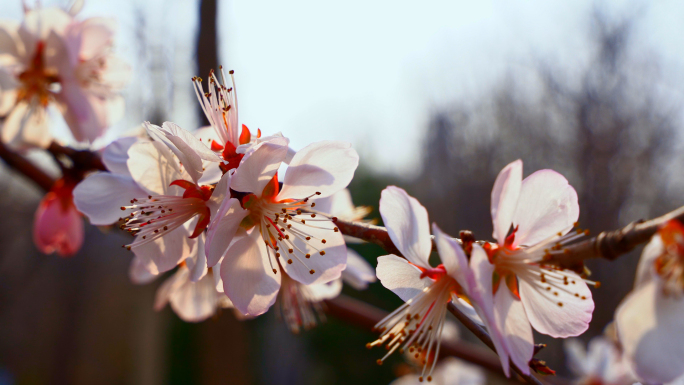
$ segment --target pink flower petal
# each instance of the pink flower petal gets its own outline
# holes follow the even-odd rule
[[[271,141],[260,144],[252,153],[244,157],[241,164],[235,172],[231,181],[231,189],[241,192],[248,193],[253,193],[260,197],[263,190],[266,185],[273,177],[287,154],[287,146],[289,142],[286,138],[278,138]]]
[[[393,255],[378,256],[378,264],[376,270],[376,275],[384,287],[392,291],[403,300],[407,301],[419,294],[424,288],[431,285],[433,281],[427,277],[422,279],[419,276],[423,273],[418,268],[410,264],[406,259]]]
[[[358,165],[359,156],[349,143],[334,141],[323,141],[311,144],[297,152],[290,163],[285,175],[281,192],[278,196],[279,200],[290,198],[303,198],[318,192],[322,193],[317,197],[327,197],[345,188],[350,182]]]
[[[128,206],[133,198],[147,197],[147,193],[143,190],[128,176],[111,173],[102,172],[93,174],[89,176],[77,185],[73,192],[74,198],[74,202],[79,211],[86,215],[92,224],[97,225],[109,225],[118,221],[122,216],[121,206]]]
[[[684,299],[664,296],[659,281],[652,280],[637,288],[625,299],[617,309],[615,317],[619,339],[623,346],[624,353],[637,376],[650,383],[667,383],[684,374],[684,366],[681,361],[684,356],[684,323],[682,319],[684,312]]]
[[[569,271],[558,272],[541,270],[538,266],[530,266],[529,268],[545,274],[546,283],[541,282],[538,275],[519,275],[519,281],[520,296],[530,323],[538,332],[557,338],[565,338],[580,335],[586,331],[592,318],[592,314],[595,306],[592,298],[592,294],[587,285],[576,273]],[[554,278],[561,275],[567,276],[568,285],[564,284],[564,278]]]
[[[121,175],[126,175],[130,176],[130,171],[129,173],[127,163],[128,157],[128,151],[132,145],[140,140],[139,138],[132,136],[120,138],[107,145],[102,152],[102,160],[108,170],[113,173]]]
[[[137,257],[145,259],[146,258],[150,259],[156,266],[160,273],[168,271],[174,268],[190,254],[193,244],[197,240],[189,238],[190,232],[184,225],[172,230],[171,230],[163,236],[158,238],[153,241],[138,245],[134,242],[131,249]]]
[[[181,191],[177,186],[170,186],[171,182],[180,179],[184,179],[179,168],[178,162],[173,158],[173,155],[164,144],[156,142],[139,142],[132,145],[128,152],[129,159],[127,161],[127,165],[131,175],[136,184],[151,195],[161,195],[169,193],[177,193]]]
[[[495,315],[492,279],[494,271],[494,266],[489,262],[487,254],[480,245],[474,243],[470,261],[470,268],[472,272],[472,282],[469,283],[468,294],[475,308],[491,337],[502,366],[505,376],[510,376],[509,347],[503,331]]]
[[[454,278],[461,286],[467,290],[469,287],[469,283],[466,275],[470,273],[468,266],[468,261],[464,251],[458,242],[441,231],[437,225],[433,223],[432,228],[440,258],[448,274]]]
[[[270,265],[265,245],[258,231],[252,231],[249,235],[241,238],[231,245],[221,265],[221,275],[225,293],[230,299],[237,310],[244,314],[255,316],[265,313],[275,302],[280,286],[282,273],[274,274]]]
[[[213,219],[207,229],[207,237],[205,246],[205,250],[207,258],[207,266],[212,267],[216,265],[229,247],[232,242],[241,222],[249,213],[247,210],[242,209],[239,201],[234,198],[224,200],[222,205],[217,214]]]
[[[519,227],[516,236],[514,245],[534,245],[559,232],[565,234],[571,229],[579,217],[579,207],[577,194],[575,190],[562,175],[552,170],[541,170],[534,173],[523,180],[516,211],[513,217],[513,225]]]
[[[414,198],[410,196],[402,189],[395,186],[390,186],[382,191],[379,210],[391,239],[399,251],[411,262],[424,268],[430,268],[428,260],[432,246],[430,234],[428,215],[426,209]]]
[[[505,167],[497,176],[491,195],[491,214],[493,222],[493,236],[501,246],[503,244],[512,224],[514,214],[517,206],[521,188],[522,180],[522,171],[523,165],[521,160],[516,160]]]
[[[345,270],[342,271],[342,278],[345,283],[357,290],[363,290],[367,288],[368,284],[377,280],[375,271],[371,265],[362,257],[354,251],[348,248],[347,251],[347,264]]]
[[[316,226],[309,227],[295,221],[287,223],[292,225],[292,230],[308,234],[312,238],[307,243],[298,238],[293,241],[294,245],[304,252],[310,254],[310,258],[301,258],[300,262],[296,257],[296,252],[290,254],[287,250],[281,249],[280,261],[288,275],[293,279],[306,285],[326,283],[340,277],[342,272],[346,267],[347,251],[343,236],[340,232],[332,231],[336,226],[330,221],[315,222]],[[318,250],[325,251],[324,255],[320,254]],[[287,263],[288,259],[292,259],[292,263]],[[311,275],[311,270],[315,271]],[[323,238],[326,242],[322,243]]]
[[[494,311],[500,331],[502,329],[507,344],[511,361],[525,374],[529,374],[530,370],[528,363],[533,358],[534,344],[532,329],[525,313],[525,310],[521,301],[516,299],[506,285],[500,285],[498,290],[494,298]]]

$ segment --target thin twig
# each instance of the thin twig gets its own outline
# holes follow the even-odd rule
[[[55,181],[53,178],[22,156],[10,150],[5,144],[0,141],[0,157],[7,165],[34,182],[42,189],[45,191],[49,191],[52,187]]]

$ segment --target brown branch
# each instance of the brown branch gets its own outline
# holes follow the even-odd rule
[[[0,141],[0,158],[3,159],[6,164],[32,181],[45,191],[49,191],[53,185],[55,181],[53,178],[22,156],[10,150],[5,144]]]
[[[670,220],[675,219],[684,222],[684,206],[681,207],[662,216],[646,221],[639,221],[631,223],[623,228],[611,231],[605,231],[596,236],[568,246],[564,247],[564,253],[545,260],[545,264],[555,265],[564,268],[580,271],[582,270],[584,260],[599,258],[613,260],[629,252],[638,246],[649,241],[659,228]],[[352,222],[336,219],[336,223],[342,233],[379,245],[389,252],[395,254],[400,255],[384,227],[369,225],[364,223]]]
[[[46,151],[50,152],[57,160],[61,157],[67,157],[73,164],[71,168],[83,174],[90,171],[108,171],[101,159],[100,155],[96,152],[85,150],[77,150],[60,145],[56,142],[52,142]]]
[[[565,247],[565,253],[546,261],[546,263],[553,264],[565,268],[577,270],[583,266],[583,261],[588,259],[601,258],[613,260],[629,252],[639,245],[648,242],[661,226],[673,219],[684,221],[684,206],[659,217],[646,221],[642,221],[634,222],[620,229],[612,231],[604,231],[597,236]]]

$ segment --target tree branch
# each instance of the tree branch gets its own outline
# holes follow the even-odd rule
[[[659,217],[646,221],[639,221],[631,223],[623,228],[611,231],[605,231],[594,237],[564,247],[564,252],[544,261],[544,263],[578,271],[582,269],[584,260],[599,258],[613,260],[629,252],[638,246],[649,241],[659,228],[670,220],[675,219],[684,222],[684,206]],[[365,223],[344,221],[338,218],[334,221],[343,234],[355,237],[380,246],[390,253],[400,255],[384,227],[371,225]]]
[[[31,180],[39,186],[43,191],[49,191],[55,182],[53,178],[22,156],[10,150],[5,144],[0,141],[0,157],[7,165]]]

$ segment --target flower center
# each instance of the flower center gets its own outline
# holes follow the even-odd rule
[[[124,222],[121,228],[136,236],[141,235],[131,244],[123,246],[129,249],[151,242],[184,224],[195,216],[200,217],[190,238],[194,238],[200,235],[210,223],[210,211],[206,204],[213,191],[213,186],[203,186],[199,187],[193,183],[183,180],[177,180],[169,184],[178,186],[186,190],[182,196],[169,195],[149,196],[145,199],[131,199],[131,206],[122,206],[121,210],[130,211],[129,216],[122,218]]]
[[[56,70],[46,68],[43,55],[45,45],[43,41],[38,41],[35,54],[28,67],[25,71],[19,74],[18,79],[21,83],[18,92],[17,101],[30,101],[35,100],[43,107],[47,107],[52,96],[51,87],[59,82],[59,78]]]
[[[421,277],[436,277],[435,282],[376,324],[374,329],[381,332],[381,337],[365,346],[370,349],[375,346],[386,345],[387,352],[383,358],[376,360],[380,366],[397,348],[401,354],[407,349],[416,359],[422,356],[427,357],[438,354],[441,341],[441,335],[444,324],[447,309],[446,304],[452,300],[452,295],[462,296],[463,291],[455,280],[447,274],[442,265],[432,269],[422,269]],[[432,381],[431,375],[434,369],[436,360],[424,360],[422,373],[419,379],[421,383],[427,372],[427,381]],[[430,369],[428,371],[428,365],[431,361]]]
[[[279,190],[279,185],[276,173],[272,179],[265,187],[260,198],[251,193],[243,198],[242,204],[245,209],[249,210],[249,214],[240,225],[248,230],[255,227],[259,230],[266,245],[269,255],[269,262],[274,273],[277,274],[277,259],[282,257],[285,264],[291,264],[296,261],[306,267],[310,274],[314,274],[316,270],[309,268],[306,261],[316,254],[322,256],[326,254],[323,246],[327,243],[326,239],[313,235],[314,231],[318,229],[339,232],[337,227],[326,227],[326,224],[332,225],[331,221],[336,219],[314,210],[316,203],[308,201],[314,196],[321,194],[318,192],[301,199],[276,200]],[[270,257],[274,255],[275,261]]]
[[[657,232],[663,241],[663,252],[654,261],[655,272],[662,278],[663,284],[663,291],[666,296],[673,296],[678,298],[684,295],[684,227],[679,221],[671,220]]]

